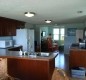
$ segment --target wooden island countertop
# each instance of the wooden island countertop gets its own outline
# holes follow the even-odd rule
[[[36,56],[35,57],[31,56],[27,55],[29,56],[25,55],[22,55],[22,57],[19,53],[19,51],[9,51],[5,52],[0,52],[0,58],[7,58],[7,66],[8,74],[14,77],[20,78],[22,80],[51,80],[52,75],[55,67],[55,58],[58,54],[58,52],[50,53],[50,56],[46,57]]]
[[[76,48],[78,49],[73,48],[75,49],[70,49],[69,60],[69,67],[70,69],[76,67],[82,67],[86,68],[86,49],[82,49]]]

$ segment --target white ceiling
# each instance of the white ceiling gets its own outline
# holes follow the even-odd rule
[[[51,24],[67,23],[78,22],[82,22],[86,21],[86,0],[0,0],[0,16],[9,18],[18,20],[26,22],[33,24],[45,24],[44,20],[48,19],[54,21]],[[25,17],[24,14],[25,12],[29,12],[27,11],[31,12],[35,12],[37,14],[34,17],[30,18]],[[83,13],[77,13],[77,11],[83,11]]]

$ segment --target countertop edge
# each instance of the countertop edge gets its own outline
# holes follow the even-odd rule
[[[2,56],[0,53],[0,58],[9,58],[22,59],[35,60],[47,60],[47,61],[51,60],[57,56],[58,54],[58,52],[52,53],[51,54],[49,57],[41,57],[37,56],[35,57],[25,56],[21,55],[23,56],[19,55],[18,56],[19,51],[8,51],[8,52],[3,54],[2,52]]]

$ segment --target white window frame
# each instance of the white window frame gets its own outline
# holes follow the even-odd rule
[[[56,40],[65,41],[63,40],[65,39],[61,40],[61,35],[65,36],[65,28],[53,28],[53,38],[54,42]],[[59,33],[58,34],[54,34],[54,29],[59,29]],[[64,29],[64,33],[62,35],[61,33],[61,29]],[[54,35],[58,35],[58,39],[56,39],[55,40]]]

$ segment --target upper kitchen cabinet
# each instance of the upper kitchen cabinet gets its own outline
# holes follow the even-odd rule
[[[24,26],[25,22],[15,20],[6,18],[0,17],[0,36],[15,36],[16,34],[16,29],[23,28],[24,28]]]
[[[14,26],[9,26],[8,28],[7,26],[4,32],[6,32],[2,34],[5,36],[15,36],[16,34],[16,27]]]

